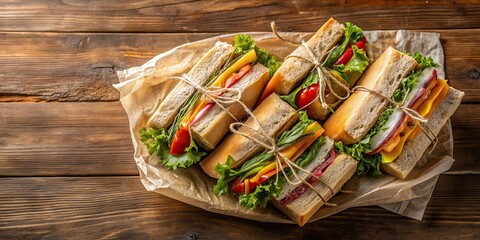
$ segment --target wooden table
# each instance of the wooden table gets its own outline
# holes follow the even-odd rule
[[[287,1],[280,3],[273,1],[202,2],[180,1],[58,1],[0,1],[0,238],[98,239],[102,238],[147,239],[316,239],[328,237],[381,239],[390,238],[406,239],[417,238],[480,238],[480,214],[480,103],[480,4],[476,1],[338,1]],[[452,118],[456,161],[449,172],[441,175],[422,222],[393,214],[378,207],[354,208],[301,228],[294,225],[267,224],[214,214],[147,191],[141,185],[133,158],[133,151],[126,115],[118,100],[119,94],[111,85],[118,82],[114,71],[140,65],[157,54],[183,43],[197,40],[228,32],[269,31],[269,23],[273,20],[286,31],[314,31],[331,15],[341,22],[352,21],[367,30],[384,29],[405,29],[440,32],[445,51],[447,76],[453,86],[466,92],[463,103]]]

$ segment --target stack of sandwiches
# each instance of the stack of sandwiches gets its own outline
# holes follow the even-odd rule
[[[361,29],[351,23],[341,24],[331,18],[303,45],[294,50],[281,64],[270,54],[256,46],[251,39],[243,34],[236,38],[235,46],[218,42],[187,74],[188,78],[203,86],[214,86],[239,89],[242,93],[240,101],[250,109],[254,108],[253,115],[248,115],[246,109],[237,102],[221,107],[204,96],[189,83],[181,81],[163,101],[148,122],[149,129],[141,129],[142,139],[152,155],[157,155],[164,166],[173,170],[179,167],[187,167],[198,162],[207,175],[218,179],[214,189],[214,194],[233,194],[238,196],[240,205],[247,208],[264,207],[270,202],[303,227],[317,210],[329,201],[355,173],[369,176],[387,173],[399,178],[406,178],[442,127],[460,104],[463,93],[449,86],[446,80],[438,78],[436,71],[437,64],[430,58],[418,54],[410,55],[390,47],[372,64],[366,54],[367,43]],[[322,80],[316,68],[321,68],[334,80],[331,88],[319,89]],[[230,125],[235,122],[243,123],[230,134]],[[323,92],[328,106],[319,103],[319,96]],[[248,41],[252,47],[242,48],[239,41]],[[415,118],[405,112],[405,107],[415,112]],[[352,93],[344,102],[336,96],[347,96]],[[312,52],[317,64],[312,62]],[[269,145],[274,139],[274,146]]]

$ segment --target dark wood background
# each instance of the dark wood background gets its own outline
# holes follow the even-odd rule
[[[480,160],[478,151],[480,146],[480,2],[471,0],[443,1],[391,1],[387,0],[367,1],[214,1],[88,1],[72,0],[16,1],[0,0],[0,239],[37,238],[61,239],[72,238],[88,239],[109,238],[138,239],[291,239],[349,238],[366,239],[480,238]],[[147,191],[141,185],[133,158],[133,151],[126,115],[118,101],[119,95],[111,85],[118,82],[114,71],[140,65],[155,55],[180,44],[226,33],[249,31],[269,31],[269,23],[273,20],[285,31],[314,31],[331,16],[342,22],[353,21],[365,30],[388,29],[404,29],[440,32],[445,51],[447,76],[453,86],[466,92],[463,103],[452,118],[456,161],[449,172],[442,174],[421,222],[396,215],[377,207],[354,208],[302,228],[292,225],[262,223],[210,213]]]

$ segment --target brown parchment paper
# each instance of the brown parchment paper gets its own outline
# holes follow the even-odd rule
[[[113,85],[120,93],[120,100],[128,116],[134,148],[134,159],[139,171],[141,180],[146,189],[209,211],[263,222],[294,223],[273,206],[263,209],[247,210],[238,205],[235,196],[217,196],[212,193],[212,187],[216,181],[206,175],[198,166],[174,171],[168,171],[158,164],[158,159],[149,155],[139,138],[138,130],[143,127],[156,108],[177,82],[167,78],[187,72],[200,57],[213,46],[216,41],[225,41],[231,43],[235,33],[210,38],[182,45],[158,55],[143,65],[118,72],[119,84]],[[355,176],[342,188],[356,193],[341,193],[332,198],[329,202],[336,203],[337,207],[323,207],[312,217],[311,221],[326,217],[351,207],[373,205],[377,205],[401,215],[420,220],[435,186],[439,174],[448,170],[452,164],[453,142],[450,122],[448,122],[439,133],[440,140],[432,154],[425,153],[422,159],[406,180],[399,180],[393,177],[371,178]],[[369,43],[368,54],[373,61],[389,46],[412,52],[416,51],[433,57],[441,66],[440,76],[444,76],[443,66],[444,56],[438,33],[400,31],[377,31],[365,32]],[[292,51],[294,47],[279,40],[271,33],[246,33],[253,37],[258,45],[265,48],[282,59]],[[284,33],[287,39],[297,42],[310,37],[312,33]]]

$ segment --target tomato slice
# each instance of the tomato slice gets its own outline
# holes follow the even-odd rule
[[[190,145],[190,135],[189,130],[187,126],[182,125],[176,132],[170,148],[170,154],[172,155],[176,155],[184,153],[186,148]]]
[[[346,51],[340,56],[336,63],[332,65],[332,66],[344,64],[347,64],[353,56],[353,49],[352,47],[348,47]],[[356,47],[360,49],[365,50],[366,37],[362,37],[355,45]]]
[[[241,68],[238,73],[233,73],[225,82],[225,88],[229,88],[237,82],[252,69],[252,66],[249,64],[247,64]]]
[[[317,94],[319,85],[317,84],[312,84],[312,85],[299,91],[296,96],[296,105],[301,109],[302,109],[306,106],[312,102],[316,99],[318,95]]]

